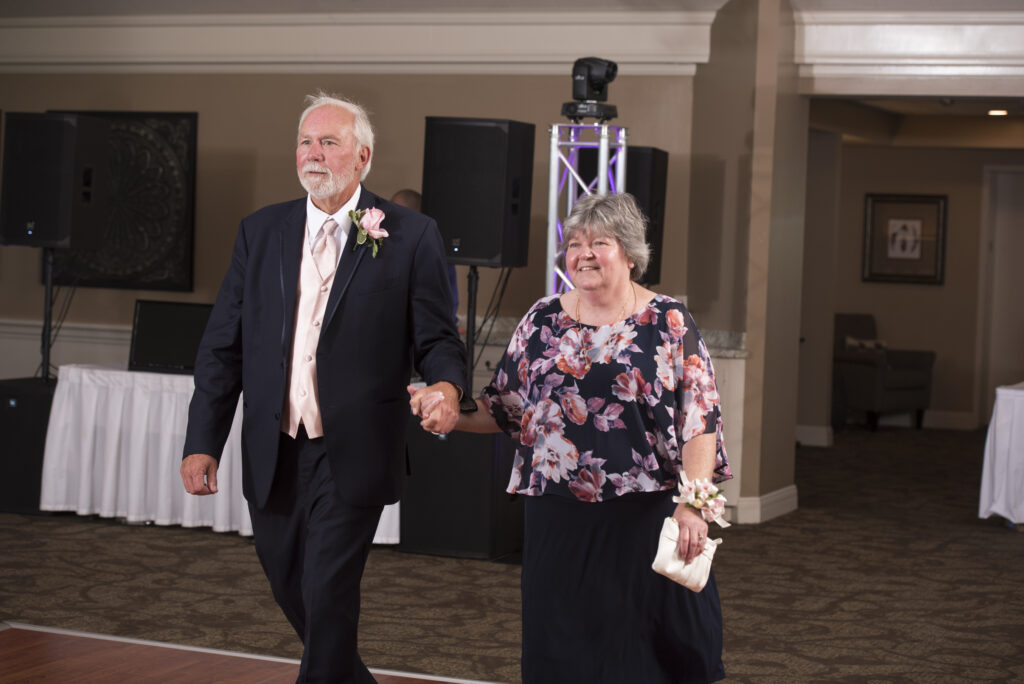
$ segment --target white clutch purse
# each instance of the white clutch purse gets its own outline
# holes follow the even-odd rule
[[[658,547],[655,559],[652,565],[653,570],[695,592],[701,592],[708,579],[715,550],[722,540],[706,538],[703,550],[689,565],[678,555],[678,543],[679,529],[677,521],[672,517],[666,517],[660,534]]]

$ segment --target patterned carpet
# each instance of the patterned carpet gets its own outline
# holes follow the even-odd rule
[[[725,542],[714,558],[725,618],[725,662],[729,682],[1024,682],[1024,535],[1010,530],[1002,521],[976,518],[984,432],[915,431],[883,428],[877,433],[848,429],[831,449],[798,448],[796,477],[800,498],[800,510],[762,525],[733,526],[721,533]],[[116,522],[65,515],[24,516],[4,514],[0,518],[0,620],[293,658],[301,655],[297,640],[273,602],[249,541],[234,535],[198,530],[123,525]],[[518,565],[408,554],[388,548],[373,550],[365,578],[360,652],[370,667],[501,682],[519,681],[519,569]]]
[[[720,559],[716,554],[726,627],[726,667],[731,680],[755,682],[797,681],[802,682],[1024,682],[1024,535],[1011,532],[999,520],[981,521],[977,516],[984,432],[881,430],[877,433],[848,431],[839,435],[835,448],[799,448],[796,467],[801,506],[797,512],[759,526],[736,526],[726,531]]]

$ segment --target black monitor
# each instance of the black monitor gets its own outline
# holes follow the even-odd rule
[[[136,300],[129,358],[129,370],[165,373],[189,374],[193,372],[197,350],[212,308],[209,304],[146,300]]]

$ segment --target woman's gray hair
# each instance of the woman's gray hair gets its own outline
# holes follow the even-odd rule
[[[300,116],[298,127],[300,134],[304,121],[313,110],[323,106],[331,106],[343,108],[353,114],[354,118],[353,132],[357,145],[367,147],[370,152],[370,159],[361,172],[361,180],[365,180],[370,170],[373,158],[374,132],[367,110],[360,105],[337,95],[329,94],[321,90],[313,94],[307,95],[305,99],[307,106]]]
[[[646,219],[633,196],[627,193],[602,195],[589,195],[578,200],[573,206],[570,214],[563,223],[560,260],[564,260],[565,248],[569,241],[581,233],[590,232],[616,239],[622,247],[628,262],[633,263],[630,273],[631,279],[636,280],[642,277],[648,265],[650,257],[650,248],[646,241]]]

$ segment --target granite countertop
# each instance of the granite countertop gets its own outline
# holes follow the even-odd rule
[[[745,358],[749,355],[745,345],[745,333],[743,332],[708,329],[700,331],[710,353],[713,358]]]

